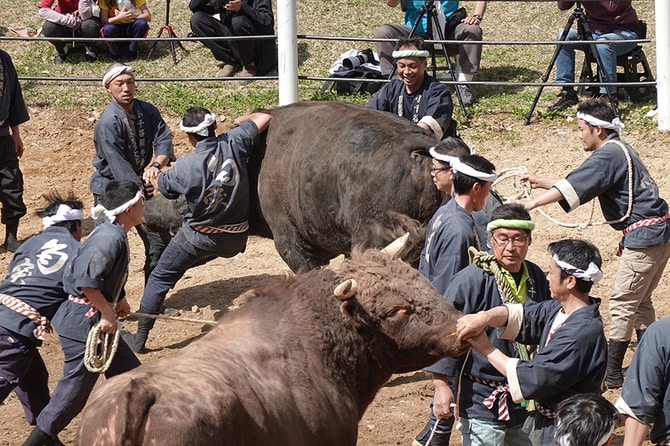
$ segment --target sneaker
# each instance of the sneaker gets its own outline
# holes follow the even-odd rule
[[[236,77],[253,77],[257,76],[257,70],[256,66],[245,66],[243,69],[236,74]],[[244,79],[240,81],[242,85],[246,85],[252,81],[251,79]]]
[[[456,88],[457,88],[461,98],[464,106],[469,106],[473,105],[476,100],[473,94],[470,89],[467,85],[457,85]]]
[[[226,63],[223,66],[216,74],[216,77],[229,77],[233,76],[233,74],[240,70],[241,67],[239,65]]]
[[[67,53],[65,52],[63,53],[57,53],[57,54],[54,58],[53,62],[55,65],[59,65],[63,63],[67,58]]]
[[[126,61],[130,62],[135,61],[137,60],[139,56],[137,51],[129,51],[127,56]]]
[[[601,93],[599,92],[595,94],[594,93],[593,98],[596,99],[605,101],[609,106],[610,102],[608,95],[606,94],[608,93]],[[619,104],[618,98],[616,94],[612,93],[611,95],[612,99],[612,101],[617,108],[618,108]]]
[[[570,107],[578,104],[579,100],[577,95],[573,90],[573,92],[562,90],[557,96],[557,100],[546,108],[550,111],[558,111],[563,110]]]
[[[97,60],[97,57],[95,53],[88,47],[86,47],[85,50],[85,54],[84,56],[86,61],[91,62],[93,62]]]

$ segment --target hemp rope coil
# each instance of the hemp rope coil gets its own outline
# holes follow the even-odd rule
[[[537,211],[551,222],[557,225],[570,228],[576,228],[581,230],[591,226],[606,225],[610,225],[620,223],[629,218],[632,212],[634,192],[633,191],[633,163],[629,152],[625,145],[618,141],[608,141],[611,143],[618,145],[623,151],[627,161],[628,171],[628,208],[624,216],[615,220],[594,222],[593,218],[595,211],[595,200],[591,200],[591,209],[588,223],[566,223],[552,217],[540,208],[536,208]],[[499,193],[504,201],[528,199],[531,193],[531,186],[526,182],[517,184],[515,179],[514,186],[516,194],[509,196],[504,196],[495,188],[499,183],[513,177],[519,177],[529,172],[526,167],[521,166],[502,170],[492,185],[493,190]]]
[[[118,347],[121,324],[117,321],[117,328],[114,334],[102,332],[100,328],[100,320],[91,329],[87,338],[84,360],[84,364],[90,373],[103,373],[107,371],[110,366]]]

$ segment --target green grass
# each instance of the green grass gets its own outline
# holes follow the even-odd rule
[[[155,104],[166,114],[178,116],[191,105],[202,105],[228,115],[241,114],[255,108],[272,107],[278,104],[277,80],[253,81],[245,87],[234,81],[140,82],[138,96]],[[402,14],[399,8],[387,8],[384,0],[297,0],[298,35],[373,37],[375,28],[384,23],[401,23]],[[542,2],[489,1],[483,24],[485,41],[552,41],[568,20],[569,12],[558,11],[553,0]],[[59,66],[53,65],[54,48],[46,41],[2,40],[0,46],[12,55],[20,75],[29,76],[100,78],[110,61],[103,47],[98,48],[99,60],[93,63],[84,62],[82,51],[75,51],[68,62]],[[484,45],[481,70],[475,81],[539,82],[554,52],[554,45]],[[197,41],[184,42],[185,50],[177,49],[179,64],[173,65],[167,42],[159,42],[151,60],[145,60],[151,41],[141,46],[142,59],[133,63],[140,78],[176,78],[213,77],[219,67],[208,50]],[[29,105],[70,108],[103,109],[110,98],[98,82],[23,81],[24,94]],[[480,101],[472,108],[473,120],[491,113],[508,113],[522,120],[532,104],[538,87],[509,84],[504,86],[484,85],[473,87]],[[327,76],[327,69],[340,53],[352,48],[364,49],[375,45],[371,42],[299,40],[299,76]],[[10,28],[23,27],[36,28],[41,24],[36,8],[22,0],[4,0],[3,9],[13,13],[4,15],[0,27],[0,35],[11,35]],[[620,108],[628,128],[650,128],[656,125],[644,116],[653,105],[652,101],[643,103],[623,103]],[[298,100],[343,100],[364,104],[368,97],[339,97],[329,94],[319,95],[322,82],[300,80]],[[178,36],[185,37],[190,32],[188,0],[171,0],[170,23]],[[556,87],[546,87],[538,103],[535,116],[544,121],[564,118],[566,113],[547,113],[542,111],[556,93]],[[165,1],[149,0],[148,5],[152,13],[150,37],[155,37],[165,18]],[[649,23],[648,35],[654,37],[654,0],[637,0],[634,5],[639,15]],[[655,67],[655,46],[653,42],[643,46],[653,71]],[[469,125],[456,107],[456,116],[465,126]],[[474,2],[462,2],[471,12]]]

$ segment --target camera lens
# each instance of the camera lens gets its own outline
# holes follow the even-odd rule
[[[363,53],[361,53],[361,54],[347,58],[343,60],[343,64],[346,68],[351,69],[360,66],[360,65],[369,61],[367,55]]]

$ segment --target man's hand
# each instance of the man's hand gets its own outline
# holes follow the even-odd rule
[[[239,12],[241,9],[243,5],[242,0],[230,0],[229,2],[225,4],[224,9],[229,10],[227,11]]]
[[[131,313],[129,304],[126,299],[125,297],[124,299],[123,299],[116,304],[115,311],[117,318],[122,318],[126,317]]]
[[[433,403],[433,413],[436,418],[448,418],[454,414],[455,402],[455,397],[451,389],[448,384],[447,377],[444,375],[440,375],[434,374],[433,381],[435,389]]]
[[[484,330],[488,322],[485,312],[479,312],[477,313],[465,315],[458,319],[456,327],[458,335],[458,339],[462,341],[479,334]]]
[[[486,357],[490,351],[495,349],[488,336],[485,331],[482,331],[477,334],[469,338],[465,339],[472,347],[474,349],[481,354]]]

